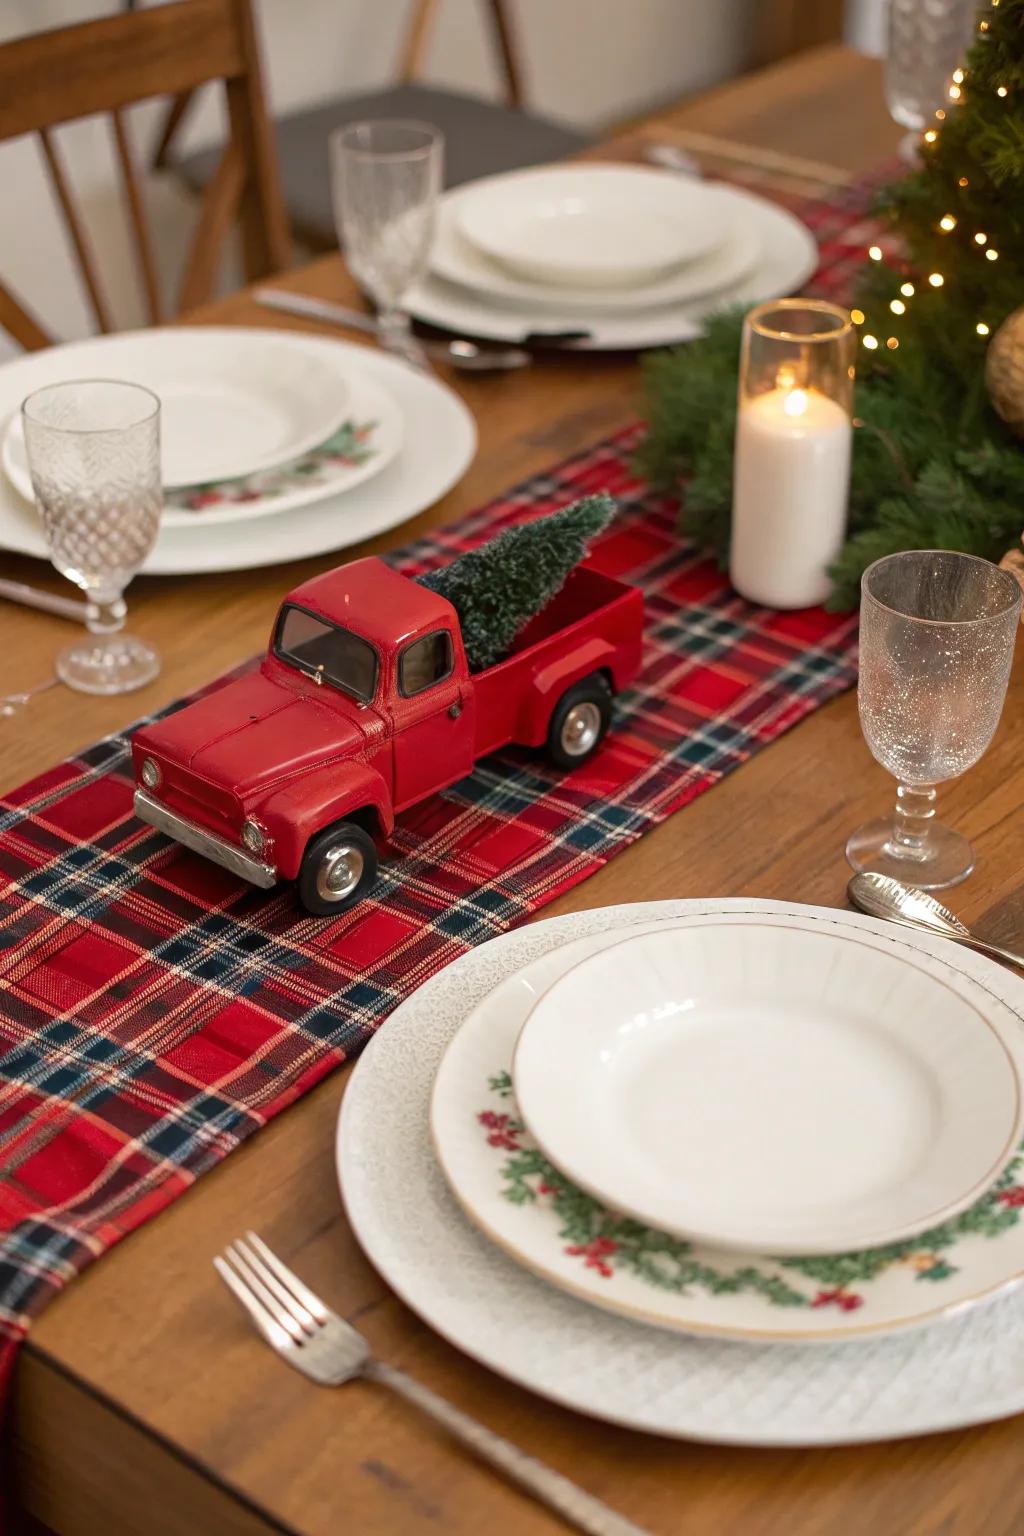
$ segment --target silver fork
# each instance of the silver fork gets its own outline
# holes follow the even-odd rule
[[[248,1313],[257,1330],[284,1360],[321,1385],[340,1385],[359,1377],[391,1388],[440,1424],[465,1446],[589,1536],[651,1536],[647,1531],[621,1516],[565,1478],[398,1369],[374,1358],[364,1337],[330,1309],[272,1252],[259,1236],[250,1230],[244,1239],[238,1239],[213,1261],[219,1275]]]

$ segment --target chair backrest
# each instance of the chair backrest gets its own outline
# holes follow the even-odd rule
[[[506,103],[517,108],[523,104],[522,73],[516,36],[507,0],[486,0],[486,10],[489,17],[504,83]],[[440,0],[415,0],[401,41],[397,70],[398,79],[406,84],[416,78],[427,49],[431,27],[439,8]],[[172,164],[171,148],[196,95],[196,86],[175,94],[167,109],[162,129],[157,136],[151,164],[155,170]]]
[[[505,87],[507,104],[517,107],[523,104],[522,73],[516,37],[508,0],[486,0],[486,9],[492,27]],[[441,0],[416,0],[411,12],[401,51],[398,73],[403,82],[414,80],[423,61],[428,43],[430,30]]]
[[[231,134],[218,169],[205,194],[176,309],[190,308],[210,296],[227,232],[240,219],[247,276],[252,280],[287,266],[291,257],[288,224],[280,188],[275,147],[266,112],[250,0],[174,0],[170,3],[17,39],[0,46],[0,140],[36,133],[98,327],[111,330],[111,314],[83,223],[74,202],[54,131],[60,124],[103,113],[110,119],[133,243],[152,322],[163,318],[150,229],[125,117],[125,108],[152,97],[187,94],[203,83],[218,80],[224,83]],[[39,321],[6,289],[0,286],[0,323],[27,349],[45,345],[50,341]]]

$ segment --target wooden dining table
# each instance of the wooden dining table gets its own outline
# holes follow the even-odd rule
[[[322,1390],[289,1369],[257,1338],[211,1268],[211,1258],[245,1228],[256,1228],[381,1354],[660,1536],[897,1536],[1009,1536],[1024,1528],[1019,1420],[916,1440],[829,1450],[747,1450],[643,1436],[557,1407],[479,1366],[438,1337],[395,1297],[363,1256],[342,1212],[333,1164],[335,1124],[350,1072],[342,1069],[271,1123],[167,1209],[74,1280],[35,1323],[22,1350],[11,1401],[8,1475],[25,1518],[66,1536],[298,1536],[556,1533],[561,1522],[472,1458],[412,1408],[369,1383]],[[895,786],[863,746],[853,694],[833,701],[543,912],[542,917],[631,900],[742,894],[842,905],[848,873],[842,850],[850,828],[891,804]],[[718,164],[785,156],[776,169],[797,179],[839,181],[891,155],[900,135],[884,111],[879,64],[833,45],[813,50],[636,124],[609,152],[635,152],[637,138],[674,141]],[[143,693],[106,701],[51,688],[0,733],[0,788],[9,788],[75,749],[180,696],[261,648],[279,595],[339,557],[329,556],[285,567],[189,578],[137,580],[130,592],[131,626],[162,650],[163,672]],[[388,549],[461,514],[623,425],[643,409],[636,359],[559,355],[518,374],[451,378],[479,421],[480,453],[460,484],[418,520],[346,556]],[[1009,942],[1024,930],[1022,671],[1017,667],[999,734],[981,764],[941,791],[942,813],[975,842],[978,871],[951,895],[957,910],[989,936]],[[0,695],[44,680],[69,629],[65,621],[6,605],[0,609]],[[356,292],[337,255],[283,274],[281,286],[352,303]],[[198,322],[283,325],[243,291],[193,315]],[[57,587],[41,563],[9,559],[3,573]]]

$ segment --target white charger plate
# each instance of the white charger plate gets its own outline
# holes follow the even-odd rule
[[[198,516],[182,527],[162,526],[155,546],[143,568],[143,574],[190,574],[282,564],[352,545],[399,525],[439,500],[462,476],[474,457],[477,441],[474,418],[458,396],[443,383],[372,347],[325,337],[293,335],[308,357],[336,368],[349,366],[390,393],[402,417],[404,434],[402,450],[384,470],[352,494],[331,495],[290,515],[213,525]],[[91,369],[94,376],[104,373],[107,347],[120,338],[103,336],[31,354],[0,367],[0,420],[17,410],[27,390],[64,375],[69,353],[75,366]],[[47,560],[47,548],[37,513],[0,475],[0,547]]]
[[[483,178],[466,187],[458,205],[457,220],[461,234],[487,257],[528,278],[543,282],[585,286],[624,285],[650,280],[722,243],[724,228],[718,203],[703,182],[663,170],[616,164],[583,164],[531,168]]]
[[[674,344],[701,336],[706,316],[731,305],[748,305],[798,292],[818,266],[818,248],[810,232],[794,215],[754,193],[729,188],[730,198],[743,204],[743,216],[759,245],[759,255],[746,275],[732,285],[686,303],[675,303],[615,314],[599,310],[590,311],[574,302],[562,309],[502,300],[469,290],[431,274],[413,289],[407,301],[411,313],[418,319],[454,333],[498,341],[520,343],[527,337],[586,329],[588,338],[572,344],[582,350],[633,350]]]
[[[593,910],[535,923],[478,947],[428,981],[394,1012],[358,1062],[344,1098],[335,1153],[348,1218],[367,1256],[402,1299],[449,1342],[498,1373],[566,1407],[639,1430],[718,1443],[795,1446],[852,1443],[942,1431],[1005,1417],[1024,1410],[1024,1289],[932,1326],[893,1337],[802,1348],[782,1343],[748,1343],[679,1336],[604,1313],[533,1276],[484,1237],[462,1214],[429,1147],[428,1111],[433,1080],[449,1040],[488,992],[529,963],[566,942],[627,924],[727,912],[798,913],[825,926],[893,936],[978,982],[1018,1013],[1024,1006],[1024,981],[986,960],[938,939],[896,930],[856,914],[768,901],[718,899],[626,905]]]
[[[576,306],[589,315],[602,312],[618,314],[688,301],[734,284],[752,268],[761,248],[742,195],[718,183],[710,188],[723,213],[722,243],[666,275],[632,288],[588,288],[576,296],[557,286],[520,278],[488,260],[462,236],[458,227],[459,209],[468,189],[458,188],[448,192],[440,199],[435,237],[430,254],[430,268],[437,276],[468,289],[504,301],[545,310],[552,308],[568,313]]]
[[[627,933],[644,934],[679,928],[672,918],[562,944],[507,978],[471,1011],[448,1046],[432,1086],[430,1132],[439,1162],[461,1208],[491,1240],[529,1269],[576,1297],[638,1321],[678,1331],[733,1339],[788,1340],[815,1344],[915,1328],[985,1299],[1024,1276],[1024,1214],[1013,1191],[1024,1172],[1024,1148],[1020,1147],[996,1186],[959,1217],[912,1240],[880,1249],[808,1259],[735,1254],[695,1244],[639,1224],[589,1198],[546,1159],[529,1135],[516,1104],[511,1075],[516,1040],[537,999],[564,973]],[[957,986],[975,991],[970,979],[957,975]],[[920,962],[920,952],[904,942],[905,953]],[[752,925],[762,919],[746,916],[731,919]],[[1000,1006],[978,989],[987,1005]],[[849,938],[877,941],[858,932]]]
[[[535,1003],[516,1045],[513,1073],[516,1101],[528,1129],[551,1163],[590,1195],[652,1227],[716,1247],[782,1255],[832,1254],[894,1244],[948,1220],[984,1194],[1013,1155],[1024,1130],[1024,1097],[1017,1017],[933,963],[869,938],[810,929],[786,917],[754,922],[723,917],[716,922],[627,936],[568,969]]]
[[[351,490],[382,471],[400,451],[404,434],[403,415],[389,391],[355,369],[347,356],[339,360],[349,386],[348,416],[330,436],[301,457],[253,474],[205,484],[167,489],[160,527],[193,527],[200,515],[204,523],[236,522],[295,511],[314,502]],[[0,463],[11,484],[22,497],[35,504],[21,414],[16,411],[8,421],[0,443]]]
[[[295,458],[328,437],[346,415],[348,383],[325,359],[309,359],[290,333],[219,327],[187,326],[122,333],[103,338],[103,377],[128,380],[147,387],[161,400],[161,458],[165,486],[191,485],[252,473]],[[75,345],[51,349],[46,355],[60,357],[63,371],[45,382],[68,381],[89,376]],[[6,364],[6,369],[28,368],[32,357]],[[39,385],[26,385],[25,394]]]

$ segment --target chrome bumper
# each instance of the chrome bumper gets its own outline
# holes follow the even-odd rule
[[[189,848],[261,888],[270,888],[278,882],[277,870],[202,827],[176,814],[140,788],[134,792],[134,810],[137,817]]]

